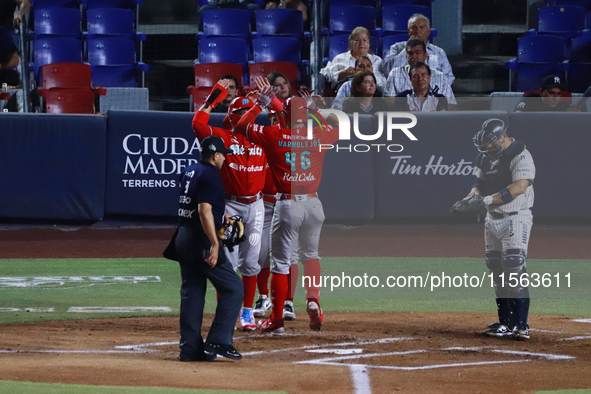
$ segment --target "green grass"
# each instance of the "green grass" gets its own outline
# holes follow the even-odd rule
[[[89,394],[238,394],[261,393],[276,393],[278,394],[286,392],[270,391],[266,392],[244,391],[221,390],[179,389],[170,388],[136,387],[104,386],[54,384],[4,381],[0,381],[0,393],[23,394],[76,394],[80,393]]]
[[[162,258],[126,259],[0,259],[0,324],[52,320],[63,320],[112,317],[177,315],[179,307],[180,272],[178,264]],[[480,278],[488,273],[482,259],[404,258],[326,258],[322,260],[323,276],[327,277],[327,286],[321,291],[322,307],[329,311],[368,311],[463,312],[468,313],[493,312],[492,301],[493,292],[487,276],[483,287],[474,289],[464,286],[457,288],[430,288],[430,283],[421,289],[380,286],[376,287],[366,286],[330,289],[331,277],[373,277],[380,278],[382,285],[388,276],[418,276],[435,275],[458,276],[466,275]],[[561,272],[561,287],[531,289],[532,299],[531,313],[570,316],[591,316],[591,262],[579,260],[532,260],[528,262],[528,272],[551,273]],[[169,307],[171,312],[97,313],[68,313],[70,307],[98,307]],[[29,281],[36,277],[82,277],[82,282],[71,281],[65,284],[22,287],[6,287],[7,278],[25,278]],[[111,281],[107,283],[87,280],[93,276],[158,276],[161,281],[135,283]],[[215,290],[209,285],[205,313],[213,313],[215,308]],[[296,309],[302,311],[304,292],[299,280],[296,295]],[[53,312],[26,312],[26,308],[53,308]],[[564,274],[571,272],[571,287],[567,289]]]

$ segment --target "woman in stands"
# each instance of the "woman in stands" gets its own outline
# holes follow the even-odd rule
[[[327,66],[319,72],[324,76],[326,82],[330,82],[333,90],[340,80],[345,80],[355,74],[355,63],[358,58],[362,56],[367,56],[371,61],[376,78],[380,86],[385,86],[385,77],[380,73],[382,63],[382,59],[374,54],[370,47],[370,35],[368,30],[363,27],[357,27],[351,33],[348,40],[349,46],[349,51],[336,55],[333,60],[328,62]]]
[[[286,76],[282,72],[278,71],[272,71],[267,77],[269,84],[277,89],[276,97],[283,102],[292,96],[291,87],[289,82]]]
[[[356,73],[351,84],[351,97],[347,98],[343,103],[343,111],[348,114],[356,112],[360,114],[368,114],[372,115],[378,112],[388,111],[388,106],[382,97],[384,97],[377,87],[376,75],[370,71],[361,71]]]

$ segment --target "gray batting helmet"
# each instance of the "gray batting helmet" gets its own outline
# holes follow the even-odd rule
[[[507,132],[507,128],[505,124],[501,119],[496,118],[492,118],[485,121],[480,129],[473,138],[473,142],[480,152],[484,154],[491,159],[498,159],[500,156],[503,149],[501,145],[496,142]]]

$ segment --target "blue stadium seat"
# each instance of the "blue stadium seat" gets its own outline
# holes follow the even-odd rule
[[[574,62],[570,64],[569,75],[569,91],[577,93],[581,93],[585,92],[587,88],[591,86],[591,62]]]
[[[203,11],[202,15],[203,25],[203,32],[196,35],[197,40],[203,37],[207,38],[218,37],[228,37],[245,39],[249,38],[251,33],[250,18],[250,12],[242,9],[224,8]]]
[[[571,51],[570,62],[591,62],[591,36],[583,36],[579,37],[576,37],[571,40]]]
[[[50,37],[48,38],[40,38],[33,41],[33,61],[30,66],[38,80],[40,79],[40,67],[46,64],[61,62],[71,62],[82,63],[82,45],[81,41],[72,38],[54,37]]]
[[[35,8],[34,13],[34,27],[33,36],[37,38],[45,36],[55,36],[75,38],[79,38],[82,33],[82,16],[79,9],[71,8],[60,8],[54,7],[52,8]]]
[[[309,32],[304,33],[303,26],[303,16],[300,10],[279,8],[255,11],[256,27],[255,37],[261,36],[274,35],[301,37],[306,36],[304,37],[310,38],[311,36]]]
[[[331,6],[329,9],[329,30],[323,33],[332,35],[336,33],[349,33],[358,26],[362,26],[368,29],[372,33],[379,35],[380,30],[377,29],[376,11],[376,7],[351,5],[349,6]]]
[[[250,52],[249,46],[244,39],[234,38],[217,37],[215,38],[207,38],[199,40],[199,60],[195,63],[236,63],[246,67],[248,64]]]
[[[105,8],[123,8],[134,9],[144,1],[142,0],[83,0],[84,4],[86,4],[86,9]]]
[[[402,34],[408,32],[408,21],[413,14],[420,14],[424,15],[431,20],[431,9],[425,6],[415,5],[390,5],[382,8],[382,30],[384,35],[391,34]]]
[[[539,85],[543,77],[553,74],[562,76],[569,66],[566,56],[566,42],[564,38],[556,36],[543,35],[519,37],[517,44],[518,50],[517,57],[506,62],[506,66],[510,71],[510,91],[512,83],[512,71],[516,70],[515,83],[515,90],[522,92],[532,90],[539,89]]]
[[[375,3],[379,0],[331,0],[330,3],[331,6],[341,6],[358,5],[371,6],[375,6]]]
[[[141,41],[146,41],[146,35],[136,31],[136,19],[133,11],[128,9],[112,8],[95,8],[86,11],[87,29],[85,37],[88,39],[98,35],[120,36],[120,38],[132,38]]]
[[[93,77],[93,82],[96,86],[109,87],[137,87],[137,75],[138,71],[143,73],[149,71],[149,65],[136,61],[136,43],[130,39],[100,37],[87,40],[88,60],[92,67]]]
[[[253,55],[254,63],[263,62],[271,62],[280,61],[293,63],[301,65],[309,65],[309,61],[301,59],[301,42],[299,39],[291,37],[263,37],[261,38],[253,39]]]
[[[382,58],[384,59],[386,55],[389,51],[392,45],[396,44],[395,43],[404,41],[404,42],[408,41],[409,37],[409,35],[405,33],[406,34],[393,34],[384,36],[381,41],[382,49]]]
[[[584,30],[586,24],[585,20],[586,12],[584,7],[560,5],[540,8],[538,11],[538,26],[537,30],[539,34],[557,35],[569,39],[577,35],[579,31]]]

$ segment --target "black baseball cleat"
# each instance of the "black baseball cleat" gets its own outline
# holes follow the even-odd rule
[[[235,360],[240,360],[243,356],[231,345],[227,345],[217,344],[206,341],[204,345],[206,352],[210,352],[218,355],[223,357]]]
[[[208,351],[204,351],[202,354],[195,356],[188,356],[186,355],[181,353],[179,357],[179,361],[186,362],[212,361],[217,358],[217,354]]]
[[[487,336],[492,336],[496,337],[509,336],[513,335],[513,332],[506,326],[502,324],[498,323],[493,323],[488,326],[486,330],[482,331],[481,333]]]
[[[529,328],[530,327],[527,324],[514,327],[513,332],[514,338],[517,340],[525,340],[530,339]]]

